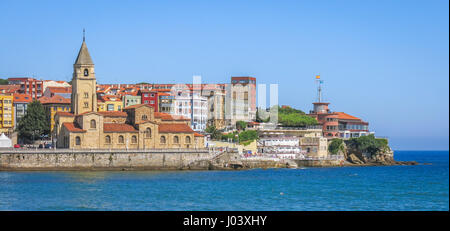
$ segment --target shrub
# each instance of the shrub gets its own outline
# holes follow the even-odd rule
[[[251,141],[258,139],[258,135],[257,131],[253,130],[247,130],[249,131],[244,131],[239,134],[239,140],[240,142]]]
[[[341,139],[335,138],[334,140],[333,138],[329,145],[329,150],[331,154],[337,154],[339,150],[343,144],[343,140]]]
[[[383,151],[388,148],[388,143],[387,139],[376,138],[372,133],[371,135],[358,137],[359,138],[352,138],[346,141],[347,146],[360,151],[372,154]]]

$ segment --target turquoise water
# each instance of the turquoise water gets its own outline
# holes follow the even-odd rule
[[[396,151],[395,155],[397,160],[413,160],[432,165],[403,166],[323,168],[253,170],[239,171],[215,171],[127,172],[0,172],[0,210],[334,210],[449,210],[449,151]]]

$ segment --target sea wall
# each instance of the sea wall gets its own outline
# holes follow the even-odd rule
[[[297,159],[295,160],[294,160],[298,167],[334,167],[343,166],[345,165],[345,161],[339,160],[301,160]]]
[[[188,150],[157,150],[127,151],[123,150],[113,151],[99,151],[81,150],[73,151],[69,150],[41,151],[32,151],[28,150],[20,152],[16,151],[0,151],[0,170],[82,170],[165,170],[188,169],[208,169],[208,165],[196,164],[202,162],[202,160],[207,160],[212,158],[214,153],[204,149]]]

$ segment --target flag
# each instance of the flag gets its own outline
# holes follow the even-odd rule
[[[316,79],[320,79],[320,75],[316,75]]]

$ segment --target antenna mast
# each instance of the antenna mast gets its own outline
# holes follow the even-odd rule
[[[323,82],[324,81],[320,79],[320,75],[316,75],[316,81],[318,84],[318,102],[321,102],[322,100],[322,90],[321,86]]]

